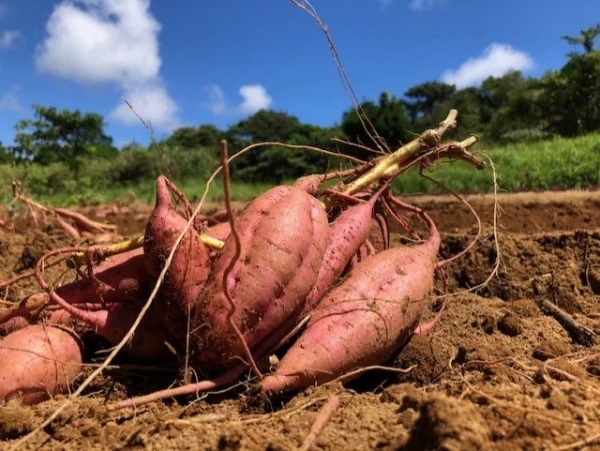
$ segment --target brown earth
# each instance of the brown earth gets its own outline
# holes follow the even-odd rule
[[[489,450],[600,449],[600,346],[582,346],[553,318],[541,313],[537,303],[547,299],[572,314],[577,321],[600,334],[600,193],[569,192],[565,193],[526,193],[500,196],[501,215],[497,235],[501,258],[498,274],[474,294],[466,291],[486,281],[498,257],[492,228],[493,198],[489,196],[468,197],[486,225],[482,239],[468,255],[451,265],[446,272],[450,297],[443,298],[439,289],[432,305],[437,309],[444,298],[449,302],[441,321],[429,336],[415,335],[408,344],[388,365],[397,369],[414,368],[406,373],[387,371],[370,372],[344,387],[336,383],[267,402],[256,394],[251,381],[222,394],[173,400],[143,406],[134,411],[106,412],[106,402],[170,385],[177,376],[166,368],[130,366],[118,361],[46,429],[33,437],[24,449],[210,449],[287,450],[299,446],[329,394],[337,393],[342,403],[315,443],[315,449]],[[41,230],[23,226],[17,234],[0,231],[0,281],[30,269],[45,251],[70,244],[57,229]],[[447,197],[415,197],[408,200],[430,211],[443,235],[442,259],[458,253],[475,237],[474,219],[463,205]],[[65,396],[30,407],[23,407],[15,400],[0,407],[0,449],[7,449],[64,402]],[[136,206],[125,210],[117,222],[123,236],[141,232],[150,206]],[[7,297],[16,299],[36,289],[34,282],[25,281]],[[59,277],[58,269],[48,275]]]

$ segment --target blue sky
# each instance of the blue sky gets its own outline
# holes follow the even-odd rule
[[[145,119],[151,122],[159,138],[178,126],[211,123],[223,129],[263,107],[288,112],[304,121],[325,126],[337,123],[350,103],[335,70],[324,36],[310,17],[287,0],[56,0],[0,0],[0,141],[11,144],[16,120],[31,116],[33,103],[100,113],[108,122],[107,131],[119,146],[133,139],[148,144],[148,134],[121,100],[125,96]],[[564,65],[570,46],[558,37],[564,34],[574,35],[600,21],[600,0],[349,0],[313,0],[314,5],[327,25],[359,99],[375,99],[383,89],[400,96],[411,86],[425,81],[440,80],[463,86],[478,84],[484,77],[517,68],[534,77]]]

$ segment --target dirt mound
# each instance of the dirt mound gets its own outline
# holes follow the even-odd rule
[[[403,448],[408,451],[427,450],[451,450],[455,449],[470,450],[491,450],[491,445],[489,439],[490,433],[480,414],[474,406],[467,404],[441,394],[437,394],[430,397],[421,405],[418,418],[410,432],[410,438],[408,442]]]
[[[498,202],[501,208],[500,218],[502,234],[525,234],[560,231],[595,230],[600,222],[600,191],[565,191],[567,192],[517,193],[503,193],[498,196]],[[475,225],[475,221],[470,211],[450,196],[420,196],[414,197],[407,196],[405,200],[421,207],[430,212],[440,231],[451,232],[463,230]],[[484,195],[470,195],[465,197],[481,217],[484,224],[492,224],[494,212],[494,197],[488,193]]]
[[[178,372],[174,368],[133,366],[119,360],[47,428],[30,441],[27,448],[90,449],[121,448],[283,450],[296,448],[307,434],[319,410],[332,392],[339,395],[342,403],[317,440],[315,449],[400,449],[404,450],[437,449],[548,449],[578,445],[585,437],[599,437],[600,345],[587,348],[575,342],[557,321],[541,312],[538,302],[546,299],[568,311],[587,328],[600,332],[600,219],[597,198],[556,200],[530,194],[503,204],[503,223],[509,230],[500,228],[501,265],[497,276],[475,294],[465,292],[487,279],[497,258],[494,241],[488,229],[478,246],[445,271],[451,296],[441,321],[429,336],[416,335],[388,364],[390,369],[370,372],[345,387],[334,384],[271,400],[257,399],[254,381],[246,382],[224,393],[172,399],[128,411],[107,412],[106,403],[178,383]],[[70,244],[60,235],[32,229],[15,235],[0,231],[0,280],[27,270],[46,250]],[[443,233],[442,257],[448,257],[465,248],[474,235],[473,220],[458,204],[441,200],[420,199],[436,219]],[[28,433],[65,400],[65,396],[28,408],[14,401],[0,407],[0,449]],[[493,204],[485,198],[473,201],[488,224]],[[144,209],[131,210],[131,234],[144,222]],[[23,294],[9,293],[14,299],[37,288],[31,280],[20,285]],[[98,362],[103,356],[101,343],[95,349]],[[443,299],[438,296],[432,303],[438,309]],[[600,441],[590,442],[589,449],[600,446]],[[48,274],[57,280],[61,274]]]
[[[6,280],[35,268],[37,261],[50,250],[73,245],[69,239],[60,231],[53,229],[30,228],[27,234],[11,233],[0,229],[0,281]],[[35,278],[29,278],[12,287],[3,296],[4,300],[14,301],[40,290]],[[58,277],[59,273],[51,268],[48,272],[48,277]]]
[[[548,299],[571,313],[589,313],[595,302],[595,298],[600,292],[597,281],[600,268],[600,232],[576,231],[578,232],[525,235],[500,235],[501,262],[497,277],[492,278],[485,289],[479,291],[479,295],[491,297],[495,296],[507,301],[512,301],[524,298],[537,299]],[[493,235],[489,235],[463,258],[450,266],[448,270],[451,292],[478,286],[488,278],[498,257]],[[444,258],[451,256],[465,248],[473,237],[465,234],[445,235],[440,255]]]

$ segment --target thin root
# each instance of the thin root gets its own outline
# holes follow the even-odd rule
[[[302,445],[297,449],[300,451],[307,451],[314,443],[322,430],[327,424],[339,406],[340,402],[339,396],[332,394],[326,404],[322,407],[313,424],[308,434],[303,441]]]

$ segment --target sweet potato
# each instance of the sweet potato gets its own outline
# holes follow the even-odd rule
[[[117,345],[125,336],[139,315],[140,309],[137,305],[130,303],[113,304],[108,308],[94,311],[82,310],[73,305],[66,303],[61,297],[51,295],[53,301],[57,303],[64,312],[88,325],[94,332],[103,337],[112,345]],[[171,341],[166,331],[162,326],[162,319],[156,308],[148,311],[138,326],[128,346],[122,349],[133,359],[154,361],[169,357],[172,353],[166,343]],[[70,317],[54,313],[54,316],[50,315],[49,322],[57,324],[70,321]]]
[[[123,352],[133,359],[144,361],[160,361],[173,356],[168,344],[171,340],[162,326],[162,319],[156,310],[151,309],[146,314],[136,329],[131,341],[123,348]],[[112,309],[93,312],[96,319],[96,333],[107,339],[110,344],[115,346],[122,340],[133,324],[139,314],[139,309],[132,305],[120,304]]]
[[[11,318],[5,322],[0,324],[0,337],[5,336],[17,330],[24,328],[30,324],[30,319],[29,315],[25,315],[21,316],[15,316]]]
[[[31,325],[12,333],[0,341],[0,399],[6,400],[17,397],[22,399],[23,404],[29,405],[43,401],[59,393],[64,393],[80,373],[82,361],[82,354],[81,345],[78,339],[74,334],[59,327],[46,327],[39,325]]]
[[[365,260],[354,267],[346,280],[327,294],[313,313],[305,331],[282,359],[275,374],[264,379],[262,383],[263,390],[270,393],[304,388],[314,383],[320,384],[334,379],[356,368],[382,363],[404,344],[416,328],[425,305],[424,300],[432,288],[437,254],[441,242],[435,225],[427,218],[430,228],[430,238],[423,244],[414,247],[400,246],[383,251]]]
[[[202,232],[205,227],[212,227],[216,225],[229,222],[229,215],[227,210],[219,210],[209,216],[202,214],[198,214],[194,219],[194,226],[197,231]]]
[[[213,213],[208,219],[208,226],[212,226],[229,221],[229,215],[226,209],[222,209]],[[234,218],[236,213],[234,210]]]
[[[56,220],[61,227],[70,238],[76,241],[78,241],[81,239],[81,235],[77,228],[62,219],[61,218],[61,217],[57,215]]]
[[[81,231],[85,230],[86,231],[94,233],[102,233],[106,231],[102,226],[102,224],[97,223],[88,218],[84,215],[80,213],[66,209],[62,208],[54,207],[53,210],[56,214],[73,220],[77,226],[77,228]]]
[[[213,238],[217,239],[221,241],[225,241],[229,236],[231,232],[231,227],[229,222],[222,222],[206,229],[205,234]]]
[[[74,320],[72,315],[68,312],[63,309],[53,311],[46,319],[46,324],[55,325],[59,325],[71,327]]]
[[[148,282],[146,273],[143,249],[139,248],[117,255],[110,257],[94,270],[94,275],[102,284],[98,286],[88,278],[82,279],[65,285],[56,289],[57,294],[70,304],[80,304],[102,302],[107,303],[122,302],[131,299],[141,299],[146,296]],[[0,314],[0,325],[14,317],[27,315],[51,302],[46,292],[40,292],[26,298],[15,308],[4,311]]]
[[[276,328],[299,307],[315,281],[327,243],[329,230],[326,214],[316,199],[297,187],[278,186],[261,195],[246,207],[237,220],[235,226],[241,240],[241,254],[229,275],[227,282],[230,294],[237,306],[233,320],[242,333],[250,349]],[[192,315],[193,332],[190,338],[192,345],[192,357],[198,365],[230,365],[237,362],[236,358],[243,355],[243,345],[229,323],[228,315],[231,307],[223,291],[223,276],[236,252],[235,236],[230,236],[225,242],[221,255],[216,258],[213,267],[213,273],[200,303],[193,308]]]
[[[243,360],[212,379],[206,380],[178,387],[170,388],[134,398],[122,401],[109,407],[109,410],[113,410],[139,406],[147,403],[178,396],[196,394],[203,392],[211,391],[217,388],[231,384],[243,373],[248,369],[248,364]],[[252,349],[252,355],[255,360],[259,360],[274,351],[277,346],[296,326],[296,318],[290,316],[278,327]]]
[[[320,174],[311,174],[313,175],[304,176],[299,178],[295,181],[294,186],[316,197],[316,195],[320,187],[324,180],[324,176]]]
[[[81,237],[91,240],[95,244],[102,245],[111,243],[115,239],[115,235],[109,232],[96,233],[92,233],[84,231],[81,232]]]
[[[353,256],[365,242],[369,235],[371,227],[373,209],[378,198],[387,186],[386,185],[367,202],[352,206],[342,212],[330,227],[329,240],[319,271],[317,278],[304,303],[304,308],[301,312],[302,317],[313,309],[341,274]]]
[[[202,242],[199,234],[194,228],[190,227],[176,251],[165,278],[157,303],[164,317],[164,326],[176,339],[181,344],[185,343],[186,328],[188,311],[198,300],[210,273],[209,249]],[[173,209],[169,188],[170,184],[165,177],[161,176],[156,181],[156,203],[155,208],[146,226],[144,242],[144,253],[146,257],[146,266],[149,272],[153,277],[157,277],[162,270],[167,259],[177,239],[187,224],[186,220]]]

